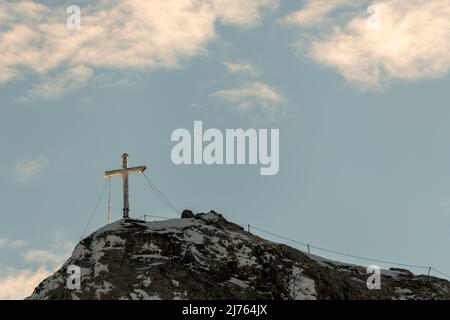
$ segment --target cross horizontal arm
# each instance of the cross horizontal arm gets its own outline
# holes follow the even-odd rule
[[[123,169],[116,170],[106,171],[104,177],[106,178],[114,176],[121,176],[133,173],[140,173],[145,171],[146,170],[146,166],[138,166],[140,167],[135,167]]]

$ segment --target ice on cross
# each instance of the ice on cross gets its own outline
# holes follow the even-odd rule
[[[104,178],[109,178],[115,176],[122,176],[123,194],[123,215],[124,219],[129,218],[129,197],[128,178],[129,174],[136,173],[141,173],[146,170],[146,166],[132,167],[128,169],[128,154],[124,153],[122,156],[122,169],[107,171],[106,170]]]

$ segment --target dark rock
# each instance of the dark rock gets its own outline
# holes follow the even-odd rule
[[[28,299],[257,299],[450,299],[450,283],[443,279],[421,275],[414,275],[403,269],[381,270],[381,290],[369,290],[366,285],[368,275],[364,267],[341,263],[310,255],[288,246],[268,241],[246,232],[241,227],[226,220],[218,213],[210,212],[205,214],[195,215],[195,219],[177,219],[155,222],[146,222],[138,220],[121,220],[100,229],[81,241],[75,248],[71,256],[62,267],[51,276],[40,283]],[[81,290],[71,290],[67,288],[67,268],[71,264],[81,268]]]
[[[194,218],[194,213],[190,210],[183,210],[181,217],[182,218]]]

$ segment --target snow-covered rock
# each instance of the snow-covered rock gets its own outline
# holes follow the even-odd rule
[[[416,276],[409,272],[388,270],[382,271],[381,290],[369,290],[366,285],[368,275],[364,267],[341,263],[306,254],[288,246],[268,241],[245,231],[242,227],[227,221],[219,214],[212,211],[206,214],[198,214],[191,218],[176,219],[157,222],[148,222],[130,219],[117,221],[98,230],[80,242],[75,248],[71,256],[61,268],[37,287],[28,299],[245,299],[450,299],[450,283],[442,279],[425,276]],[[67,268],[72,265],[78,266],[81,271],[81,289],[69,289],[67,285],[68,276]]]

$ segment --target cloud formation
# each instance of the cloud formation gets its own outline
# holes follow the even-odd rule
[[[381,88],[389,86],[393,81],[412,81],[439,77],[447,73],[450,68],[450,2],[441,0],[381,0],[376,2],[376,8],[381,24],[381,28],[371,28],[368,22],[369,17],[366,13],[367,7],[356,6],[353,0],[337,1],[338,6],[327,4],[321,0],[308,1],[303,9],[287,17],[285,21],[300,28],[307,41],[307,53],[312,59],[320,64],[334,69],[350,82],[365,88]],[[333,22],[326,32],[309,32],[305,25],[319,24],[327,19]],[[342,6],[350,7],[341,14],[334,12]],[[328,22],[322,25],[328,27]],[[334,11],[333,17],[329,15]]]
[[[18,240],[10,241],[3,239],[4,248],[15,250],[19,250],[18,255],[29,265],[25,268],[0,267],[0,300],[5,299],[23,299],[30,295],[40,282],[57,270],[65,261],[69,257],[74,245],[72,241],[67,240],[62,232],[56,231],[51,238],[46,240],[46,244],[44,248],[21,249],[27,244],[24,240]]]
[[[27,242],[25,240],[19,239],[17,240],[15,240],[11,241],[9,245],[11,249],[18,249],[23,247],[27,245]]]
[[[227,68],[230,73],[234,73],[247,74],[251,76],[255,76],[258,74],[257,73],[253,67],[249,64],[245,64],[235,63],[224,61],[223,63]]]
[[[93,70],[84,66],[85,65],[80,65],[69,69],[65,70],[60,74],[56,76],[46,78],[44,81],[34,86],[30,92],[28,96],[24,96],[23,99],[26,100],[36,98],[57,98],[76,90],[84,86],[89,80],[93,74]]]
[[[30,295],[33,291],[36,286],[44,279],[52,274],[53,272],[44,267],[41,267],[36,270],[28,269],[10,269],[4,270],[0,269],[0,300],[14,300],[23,299]]]
[[[13,171],[15,178],[18,183],[22,183],[27,182],[33,179],[41,177],[42,173],[46,168],[48,164],[48,160],[46,156],[41,155],[36,157],[28,157],[18,162],[14,167]]]
[[[32,249],[27,251],[22,255],[25,261],[30,262],[34,262],[42,264],[46,264],[49,263],[53,265],[61,265],[67,257],[66,254],[62,254],[53,252],[48,250],[44,250]]]
[[[89,7],[81,7],[81,30],[69,30],[66,26],[67,15],[65,7],[49,6],[28,0],[23,1],[5,1],[0,7],[0,70],[0,84],[26,77],[30,72],[40,77],[43,82],[32,89],[30,96],[44,97],[48,96],[53,97],[62,96],[65,87],[70,91],[82,86],[96,71],[103,69],[143,71],[157,68],[168,69],[181,68],[183,60],[206,53],[206,44],[216,36],[215,23],[222,23],[240,26],[252,26],[260,21],[262,10],[275,8],[278,0],[173,0],[169,1],[153,0],[102,0]]]
[[[278,7],[279,1],[277,0],[212,0],[214,10],[220,21],[227,24],[246,26],[253,26],[259,23],[261,18],[261,11],[264,9],[268,9],[272,10]]]
[[[223,90],[217,91],[212,94],[212,97],[235,105],[241,111],[247,111],[256,108],[261,108],[263,111],[271,113],[276,111],[285,104],[284,98],[278,89],[261,82],[252,82],[254,83],[247,84],[237,88]]]
[[[27,243],[26,241],[21,239],[13,240],[9,240],[6,238],[0,238],[0,247],[7,247],[11,249],[16,249],[24,247]]]
[[[309,0],[302,9],[290,14],[282,20],[283,23],[293,25],[305,27],[310,27],[319,25],[323,25],[326,20],[327,16],[337,8],[342,6],[351,5],[362,1],[356,0],[336,0],[332,1],[326,0]]]

